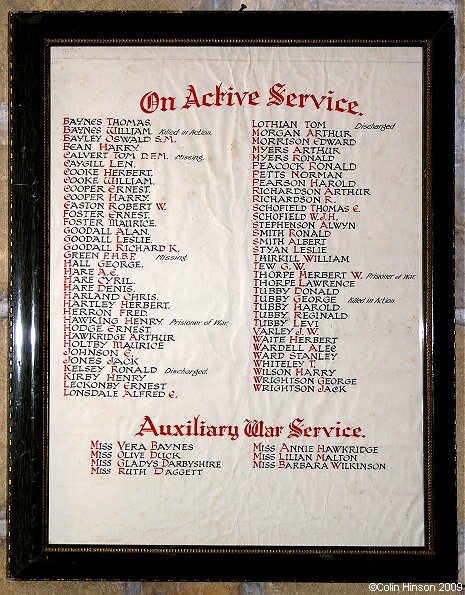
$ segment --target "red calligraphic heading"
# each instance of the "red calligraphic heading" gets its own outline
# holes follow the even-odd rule
[[[350,100],[337,94],[333,90],[329,90],[324,94],[304,93],[298,93],[288,90],[285,84],[277,83],[268,89],[265,100],[258,90],[250,91],[239,91],[230,86],[219,83],[213,89],[206,92],[199,92],[192,83],[187,86],[185,97],[180,100],[176,97],[162,95],[155,91],[147,91],[140,100],[140,107],[143,112],[149,114],[158,111],[165,112],[179,109],[223,107],[238,107],[242,108],[253,107],[263,104],[267,106],[284,106],[289,108],[312,109],[323,111],[344,113],[354,116],[364,116],[359,109],[359,103],[355,100]]]

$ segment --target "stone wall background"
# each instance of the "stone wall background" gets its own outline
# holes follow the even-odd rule
[[[465,259],[464,255],[465,227],[465,162],[464,139],[465,119],[464,64],[464,39],[465,21],[464,0],[99,0],[0,0],[0,363],[0,477],[5,479],[0,481],[0,594],[5,595],[27,594],[32,595],[61,593],[93,595],[103,594],[120,595],[290,595],[369,594],[368,584],[268,583],[142,583],[57,581],[45,582],[17,582],[6,579],[5,563],[6,557],[7,434],[8,316],[7,290],[8,286],[8,84],[8,12],[28,11],[93,10],[195,10],[237,11],[245,4],[247,10],[307,10],[449,10],[455,12],[457,31],[456,152],[456,301],[457,389],[457,461],[458,495],[459,579],[465,582],[465,465],[464,461],[465,439]]]

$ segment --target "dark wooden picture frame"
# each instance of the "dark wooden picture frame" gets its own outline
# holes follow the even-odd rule
[[[15,579],[51,579],[305,581],[410,581],[427,582],[456,580],[457,564],[454,414],[454,278],[453,255],[454,201],[454,27],[452,14],[447,12],[163,13],[50,12],[10,14],[10,108],[11,328],[9,408],[9,434],[8,573]],[[174,44],[188,41],[192,45],[263,45],[328,44],[344,46],[414,46],[423,48],[423,87],[424,305],[425,416],[424,420],[426,541],[425,548],[313,547],[310,541],[307,547],[287,549],[232,547],[189,548],[182,545],[163,549],[121,545],[111,547],[80,544],[64,547],[50,547],[47,541],[47,435],[48,411],[49,237],[48,204],[49,164],[49,71],[50,49],[54,44],[112,45],[151,45],[154,37]]]

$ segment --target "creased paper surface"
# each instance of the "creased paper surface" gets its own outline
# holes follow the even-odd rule
[[[422,223],[422,60],[420,48],[270,47],[53,47],[51,53],[50,337],[51,341],[49,447],[49,541],[53,544],[317,546],[419,546],[424,545]]]

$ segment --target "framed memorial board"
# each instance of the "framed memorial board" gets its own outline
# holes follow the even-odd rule
[[[11,321],[9,573],[17,579],[71,578],[137,580],[454,581],[457,567],[455,501],[453,260],[454,27],[450,13],[93,13],[23,13],[11,15]]]

